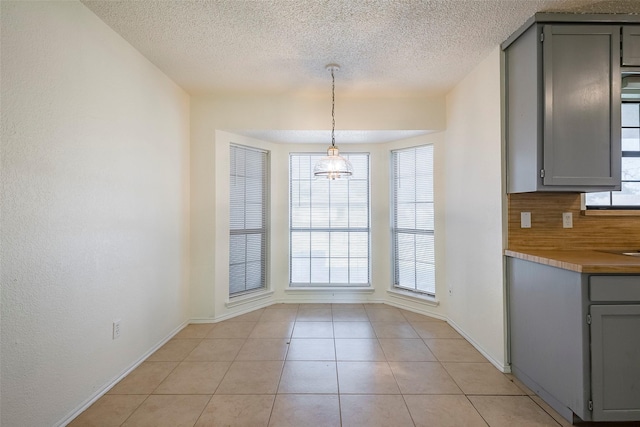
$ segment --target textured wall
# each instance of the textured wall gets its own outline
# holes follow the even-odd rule
[[[445,140],[446,232],[446,282],[451,291],[447,303],[447,316],[498,366],[505,366],[505,317],[503,263],[503,216],[500,93],[500,52],[497,48],[447,95],[447,128]]]
[[[1,342],[2,426],[55,426],[188,319],[188,223],[189,101],[187,95],[79,2],[2,2],[1,61],[2,65],[1,228],[2,331]],[[117,340],[111,340],[112,320],[121,318],[122,336]]]

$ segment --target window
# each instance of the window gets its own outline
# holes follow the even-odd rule
[[[622,175],[621,191],[590,193],[586,193],[586,204],[588,209],[633,209],[640,210],[640,103],[636,102],[624,102],[622,105],[622,138],[621,142],[622,150],[622,163],[621,167]]]
[[[267,252],[267,243],[268,237],[267,226],[268,186],[267,161],[268,153],[261,150],[235,145],[231,145],[230,150],[230,240],[229,263],[229,296],[236,296],[241,294],[266,288]]]
[[[392,151],[392,235],[394,287],[435,296],[434,212],[433,173],[433,145],[416,147]]]
[[[313,175],[313,165],[325,154],[290,154],[290,278],[291,286],[367,286],[369,282],[369,241],[370,237],[369,224],[369,154],[355,154],[351,153],[342,155],[353,163],[354,175],[348,180],[315,179]]]

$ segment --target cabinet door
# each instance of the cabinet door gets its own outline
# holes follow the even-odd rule
[[[543,43],[544,133],[543,156],[544,161],[543,182],[545,186],[604,186],[619,187],[621,158],[620,145],[620,88],[621,84],[620,65],[620,26],[562,25],[545,25]]]
[[[591,361],[593,413],[593,421],[640,421],[640,305],[592,305],[589,310],[592,317],[591,330]]]
[[[627,25],[623,26],[622,54],[622,66],[640,66],[640,25]]]

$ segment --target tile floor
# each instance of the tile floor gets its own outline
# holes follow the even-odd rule
[[[565,426],[570,425],[512,376],[501,373],[445,322],[382,304],[279,304],[215,324],[190,324],[71,423],[70,427],[85,426],[247,426],[309,427],[332,426],[400,427],[404,426],[457,427]]]

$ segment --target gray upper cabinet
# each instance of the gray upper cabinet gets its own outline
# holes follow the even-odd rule
[[[607,191],[620,189],[620,81],[620,25],[544,24],[533,25],[505,48],[508,193],[542,191]]]
[[[622,66],[640,66],[640,25],[625,25],[622,29]]]

